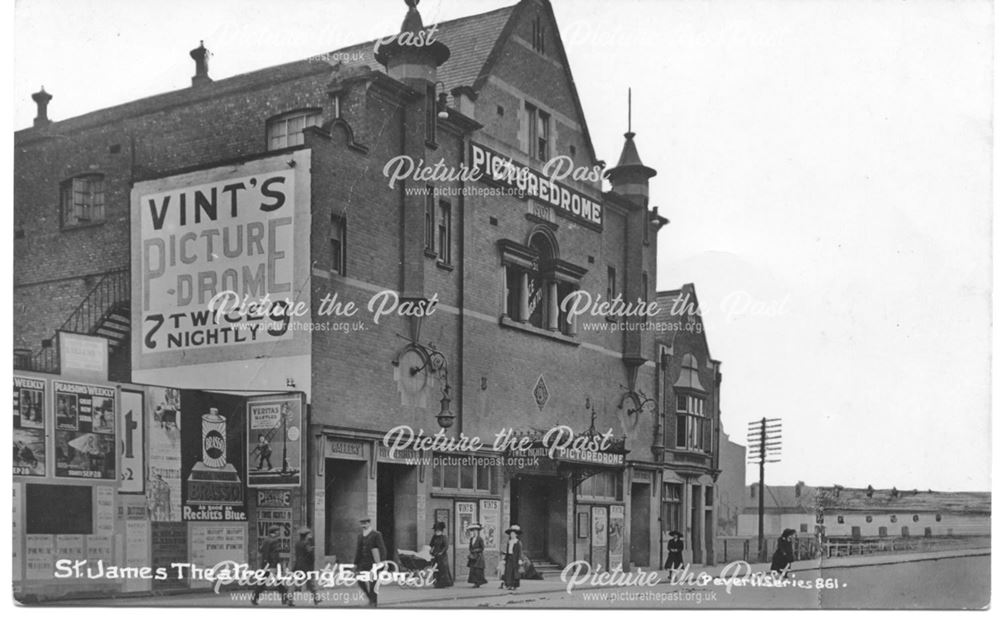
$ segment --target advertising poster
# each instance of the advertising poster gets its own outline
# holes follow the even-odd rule
[[[119,491],[132,493],[143,492],[144,488],[144,435],[145,427],[144,408],[145,398],[142,392],[122,388],[119,424]]]
[[[303,169],[287,167],[285,156],[138,183],[133,190],[133,245],[132,272],[134,300],[132,308],[133,358],[138,369],[249,358],[275,346],[293,341],[297,333],[290,323],[289,307],[300,302],[309,306],[309,291],[301,286],[308,268],[308,248],[296,244],[307,240],[309,152],[300,152],[293,156]],[[245,297],[260,305],[254,308],[241,307]]]
[[[25,541],[25,565],[26,569],[25,580],[49,580],[53,579],[55,540],[56,536],[48,534],[27,534]]]
[[[479,521],[483,528],[481,532],[481,536],[484,541],[485,550],[495,550],[499,549],[499,539],[501,531],[500,500],[494,499],[483,499],[479,501]]]
[[[477,506],[475,502],[455,502],[455,509],[456,526],[455,535],[455,544],[467,545],[469,540],[466,530],[469,525],[476,522]]]
[[[188,557],[187,538],[187,524],[183,522],[151,522],[150,542],[151,546],[150,553],[151,566],[155,568],[160,567],[169,569],[173,563],[186,562]],[[176,575],[168,574],[166,579],[157,579],[153,581],[154,588],[170,588],[187,586],[188,582],[183,579],[178,579]]]
[[[245,469],[244,465],[246,433],[245,429],[246,411],[245,401],[239,397],[195,391],[182,391],[183,411],[181,433],[181,484],[183,504],[182,519],[186,521],[247,521],[245,498]]]
[[[148,484],[146,495],[150,518],[153,522],[175,522],[181,520],[181,395],[180,390],[170,388],[148,387],[145,396],[145,413],[148,419]]]
[[[78,477],[100,479],[113,479],[117,478],[115,442],[116,415],[115,400],[116,390],[112,387],[54,380],[53,387],[56,423],[55,442],[55,476],[60,477]]]
[[[246,562],[247,528],[245,524],[189,522],[189,559],[191,563],[202,567],[209,568],[223,561]],[[192,579],[191,587],[206,587],[211,585],[208,581]]]
[[[27,476],[44,476],[46,472],[45,449],[45,396],[46,380],[27,377],[14,376],[13,421],[13,447],[14,455],[13,474]]]
[[[607,547],[607,532],[608,526],[607,507],[592,507],[592,545],[594,549]]]
[[[23,494],[23,484],[14,482],[12,496],[13,520],[12,529],[12,545],[13,581],[17,582],[21,580],[23,576],[24,553],[23,550],[23,520],[22,516]]]
[[[302,421],[302,395],[284,395],[275,397],[256,398],[247,400],[248,437],[247,446],[248,487],[260,488],[297,486],[301,485],[303,436]]]
[[[125,528],[124,553],[125,565],[129,567],[138,568],[148,564],[150,560],[150,523],[145,519],[125,519]],[[139,579],[129,579],[126,583],[126,591],[140,591],[148,589],[150,585],[149,580]]]
[[[609,569],[613,570],[622,566],[624,557],[625,508],[621,505],[612,505],[609,509],[608,536],[608,549]]]
[[[259,553],[264,540],[268,535],[268,531],[273,527],[277,527],[279,531],[279,548],[282,560],[287,562],[290,556],[294,530],[292,512],[291,508],[258,508],[256,512],[256,533],[257,539],[255,553]]]

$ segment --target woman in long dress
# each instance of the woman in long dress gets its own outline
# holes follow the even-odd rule
[[[513,591],[519,587],[520,575],[520,567],[522,556],[522,548],[519,538],[521,534],[521,529],[519,525],[515,524],[505,531],[509,537],[504,556],[504,571],[501,586]]]
[[[481,525],[477,524],[472,524],[467,527],[467,530],[470,534],[468,563],[469,571],[468,582],[478,588],[487,582],[484,574],[485,566],[485,559],[484,555],[485,547],[485,543],[480,535]]]
[[[777,547],[772,559],[770,569],[773,574],[784,577],[790,569],[791,564],[794,560],[794,552],[792,540],[796,533],[795,529],[785,529],[779,538]]]
[[[436,567],[434,588],[445,588],[453,585],[453,580],[448,562],[448,541],[444,533],[446,526],[444,522],[438,522],[433,525],[434,534],[430,541],[431,553],[433,563]]]
[[[683,557],[684,543],[680,532],[673,530],[668,533],[671,538],[667,544],[667,551],[668,553],[665,568],[671,571],[677,570],[681,568],[683,564]]]

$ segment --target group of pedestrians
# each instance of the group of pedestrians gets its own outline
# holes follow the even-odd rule
[[[770,573],[775,576],[784,577],[790,571],[792,562],[795,560],[793,540],[797,533],[794,529],[785,529],[778,540],[776,548],[771,560]],[[667,544],[667,559],[664,568],[673,573],[683,567],[683,552],[685,548],[682,533],[672,529],[668,534],[671,538]]]
[[[361,518],[354,561],[355,571],[370,572],[389,559],[383,535],[373,528],[370,518]],[[503,563],[500,587],[513,591],[519,588],[525,562],[520,538],[523,531],[519,525],[513,524],[505,531],[508,539],[503,551]],[[294,606],[293,600],[282,581],[277,577],[281,554],[279,526],[272,526],[260,547],[261,564],[265,577],[280,590],[282,605]],[[434,588],[453,587],[454,582],[449,563],[449,543],[446,533],[446,523],[438,521],[433,526],[433,535],[430,541],[430,555],[434,568]],[[469,570],[467,582],[478,588],[486,584],[485,571],[485,543],[481,535],[482,525],[475,523],[465,527],[469,538],[468,566]],[[311,529],[302,526],[294,546],[294,561],[291,571],[312,572],[315,567],[315,551]],[[771,561],[771,574],[782,576],[787,574],[794,559],[793,539],[797,533],[792,529],[786,529],[782,533]],[[680,532],[673,530],[668,533],[666,569],[673,574],[683,566],[684,539]],[[358,582],[371,607],[378,607],[378,583],[370,580]],[[320,602],[314,579],[306,576],[305,587],[310,593],[315,605]],[[265,585],[257,584],[250,602],[256,606]]]

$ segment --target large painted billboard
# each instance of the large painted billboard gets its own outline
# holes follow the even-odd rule
[[[296,329],[290,320],[306,321],[309,314],[309,250],[308,238],[310,207],[310,150],[301,150],[242,163],[192,172],[136,183],[132,193],[132,315],[133,365],[136,370],[164,369],[218,362],[230,363],[266,355],[270,357],[306,354],[308,335]]]

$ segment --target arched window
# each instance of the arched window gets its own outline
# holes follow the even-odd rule
[[[504,314],[509,319],[551,332],[573,335],[574,328],[567,313],[560,309],[560,303],[571,293],[578,289],[580,279],[587,270],[560,259],[558,243],[549,228],[539,225],[528,237],[526,245],[507,240],[500,241],[504,286]]]

